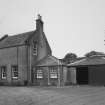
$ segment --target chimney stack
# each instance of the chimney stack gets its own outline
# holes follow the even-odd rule
[[[38,17],[36,21],[36,30],[44,31],[43,30],[43,24],[42,17],[39,13],[37,16]]]

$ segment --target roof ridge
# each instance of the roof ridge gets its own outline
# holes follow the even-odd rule
[[[9,36],[5,38],[5,39],[0,41],[0,48],[4,48],[11,47],[19,45],[21,45],[25,44],[25,41],[31,37],[36,31],[34,30],[35,31],[30,31],[18,34]]]
[[[86,60],[86,58],[79,60],[69,64],[67,65],[71,65],[74,64],[79,63]]]
[[[27,34],[31,32],[34,32],[35,30],[31,31],[29,31],[20,33],[9,35],[9,37],[15,37],[13,36],[23,35],[27,33]]]

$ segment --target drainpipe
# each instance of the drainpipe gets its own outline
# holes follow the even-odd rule
[[[31,45],[30,48],[30,56],[29,54],[30,58],[29,57],[30,61],[30,83],[31,81],[31,72],[32,74],[31,69],[32,69],[31,66],[31,59],[32,61],[31,56]]]
[[[47,67],[48,75],[48,87],[50,84],[50,75],[49,70],[49,66]]]
[[[62,85],[61,84],[60,77],[60,61],[58,59],[58,86]]]

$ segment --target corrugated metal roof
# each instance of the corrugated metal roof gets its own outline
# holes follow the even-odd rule
[[[70,64],[67,65],[69,66],[79,66],[92,65],[100,65],[105,64],[105,57],[98,56],[96,57],[97,56],[93,57],[85,58],[83,59]]]

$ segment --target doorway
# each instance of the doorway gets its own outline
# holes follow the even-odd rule
[[[76,74],[76,76],[77,84],[81,85],[85,85],[88,84],[88,67],[77,67]]]

